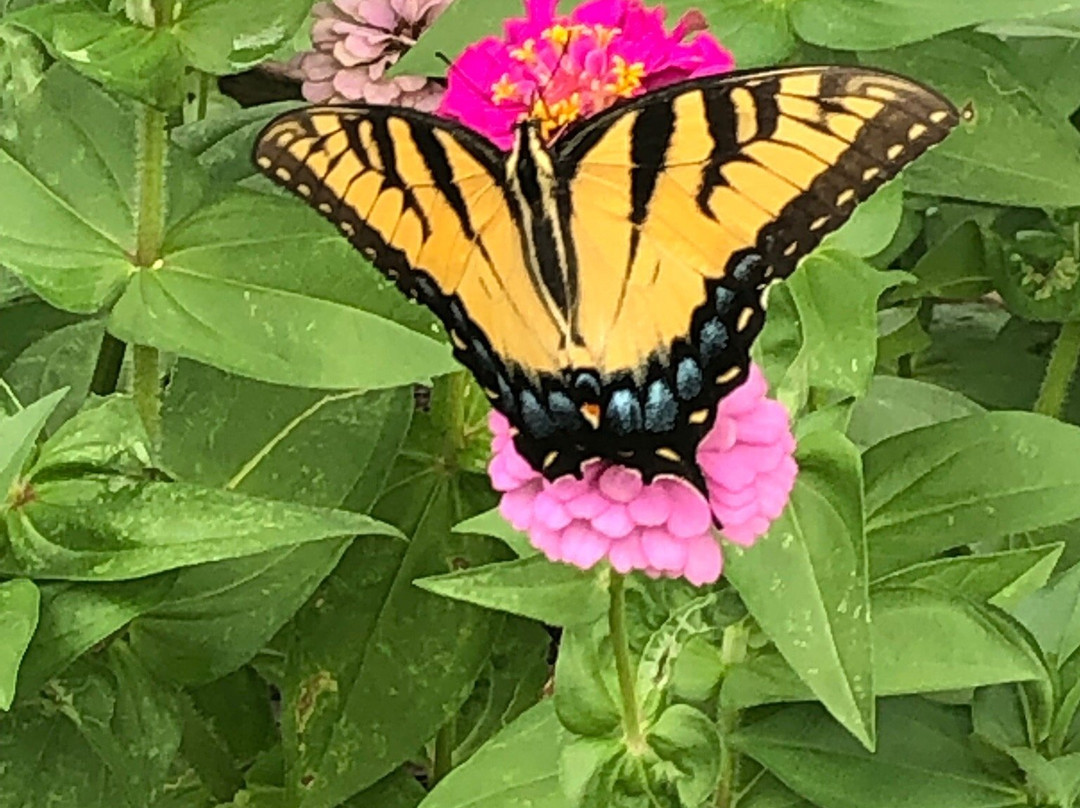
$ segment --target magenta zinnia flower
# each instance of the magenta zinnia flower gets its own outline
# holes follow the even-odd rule
[[[722,572],[722,552],[713,526],[719,524],[727,540],[750,546],[785,508],[797,471],[788,413],[781,403],[766,398],[767,384],[756,365],[745,383],[719,403],[714,426],[698,447],[697,460],[705,478],[708,498],[685,480],[661,476],[646,485],[639,471],[599,459],[587,462],[580,479],[570,476],[549,482],[523,459],[514,446],[510,424],[503,415],[492,412],[493,456],[488,469],[494,489],[502,493],[500,512],[517,529],[526,531],[533,545],[550,558],[588,569],[605,558],[620,574],[639,569],[653,576],[683,577],[697,586],[716,581]],[[555,16],[556,0],[525,0],[527,18],[507,21],[504,38],[490,37],[468,47],[451,68],[439,113],[458,120],[505,148],[513,144],[516,125],[529,117],[541,121],[544,135],[554,141],[570,122],[593,115],[621,100],[685,79],[726,72],[734,66],[731,55],[707,32],[700,12],[687,12],[672,30],[666,30],[664,10],[646,8],[640,0],[589,0],[568,16]]]
[[[579,117],[588,117],[618,101],[688,78],[726,72],[733,68],[733,58],[713,37],[703,32],[706,23],[700,12],[688,11],[670,32],[664,28],[665,10],[647,8],[638,0],[589,0],[567,17],[555,16],[556,0],[525,0],[526,18],[507,21],[504,38],[489,37],[467,48],[448,72],[448,88],[438,113],[460,120],[504,148],[512,145],[514,125],[527,116],[543,120],[548,136]]]
[[[417,38],[449,4],[450,0],[333,0],[317,3],[312,10],[315,20],[312,30],[313,50],[299,55],[288,66],[303,79],[302,91],[306,99],[315,102],[362,102],[408,106],[431,112],[437,108],[443,93],[442,85],[423,76],[402,76],[387,78],[385,73],[415,42]]]

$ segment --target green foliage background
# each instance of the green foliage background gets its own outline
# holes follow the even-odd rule
[[[1080,348],[1080,2],[1073,0],[1005,0],[928,4],[912,0],[670,0],[670,17],[697,6],[742,66],[825,61],[882,66],[923,80],[974,113],[951,137],[876,196],[772,295],[757,358],[796,419],[801,472],[790,507],[756,548],[726,547],[725,580],[710,588],[585,572],[542,560],[497,517],[485,474],[486,412],[428,314],[404,300],[318,216],[255,176],[247,158],[254,132],[289,103],[241,108],[215,80],[290,54],[301,41],[311,0],[0,0],[0,776],[0,808],[570,808],[600,806],[667,808],[998,808],[1076,805],[1080,781],[1080,397],[1067,397]],[[402,72],[442,73],[438,50],[452,54],[520,12],[519,0],[458,0],[399,65]],[[430,409],[415,404],[416,384],[434,384]]]

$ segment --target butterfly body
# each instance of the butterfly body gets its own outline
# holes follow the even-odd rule
[[[339,225],[346,236],[405,292],[433,310],[447,328],[454,351],[516,430],[517,451],[549,478],[580,473],[583,462],[599,457],[641,470],[646,479],[672,473],[703,487],[695,450],[714,422],[717,402],[746,379],[752,343],[764,323],[763,295],[769,284],[792,273],[799,259],[848,218],[855,206],[924,150],[942,139],[958,120],[955,108],[933,92],[898,76],[855,68],[824,67],[752,72],[687,81],[622,103],[572,126],[553,142],[546,142],[536,121],[523,121],[508,152],[457,122],[410,110],[374,106],[318,107],[285,114],[266,127],[256,147],[255,160],[269,177],[291,189]]]

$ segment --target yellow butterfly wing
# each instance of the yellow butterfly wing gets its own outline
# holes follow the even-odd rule
[[[574,199],[572,235],[581,268],[578,322],[585,341],[608,374],[645,367],[651,356],[668,354],[674,344],[700,342],[700,330],[717,310],[729,340],[746,349],[726,353],[725,359],[744,367],[711,366],[706,374],[727,388],[742,381],[749,345],[764,323],[759,294],[771,280],[791,274],[799,259],[848,219],[856,206],[921,153],[944,138],[959,119],[956,110],[942,96],[906,78],[861,68],[829,66],[760,71],[688,81],[622,104],[583,123],[556,147]]]
[[[265,174],[304,199],[341,229],[353,244],[407,293],[431,308],[445,323],[458,355],[487,387],[498,388],[506,384],[500,356],[537,372],[558,370],[560,333],[544,301],[537,294],[524,267],[521,237],[504,193],[505,155],[489,142],[454,122],[408,109],[359,106],[317,106],[286,113],[270,123],[257,140],[253,159]]]

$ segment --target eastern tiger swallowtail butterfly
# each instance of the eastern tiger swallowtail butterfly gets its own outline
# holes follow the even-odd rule
[[[381,106],[316,106],[283,114],[263,129],[253,153],[258,168],[332,220],[357,248],[406,293],[431,309],[443,321],[458,357],[516,429],[516,448],[547,479],[579,472],[583,462],[596,456],[639,469],[646,479],[672,473],[703,487],[694,449],[714,421],[717,401],[746,379],[750,347],[764,324],[763,293],[770,282],[788,276],[803,257],[850,217],[856,205],[924,151],[944,138],[959,120],[957,110],[939,94],[903,77],[857,67],[825,66],[742,72],[687,81],[622,102],[571,126],[552,143],[543,142],[537,121],[520,123],[512,149],[506,152],[459,122],[404,108]]]

